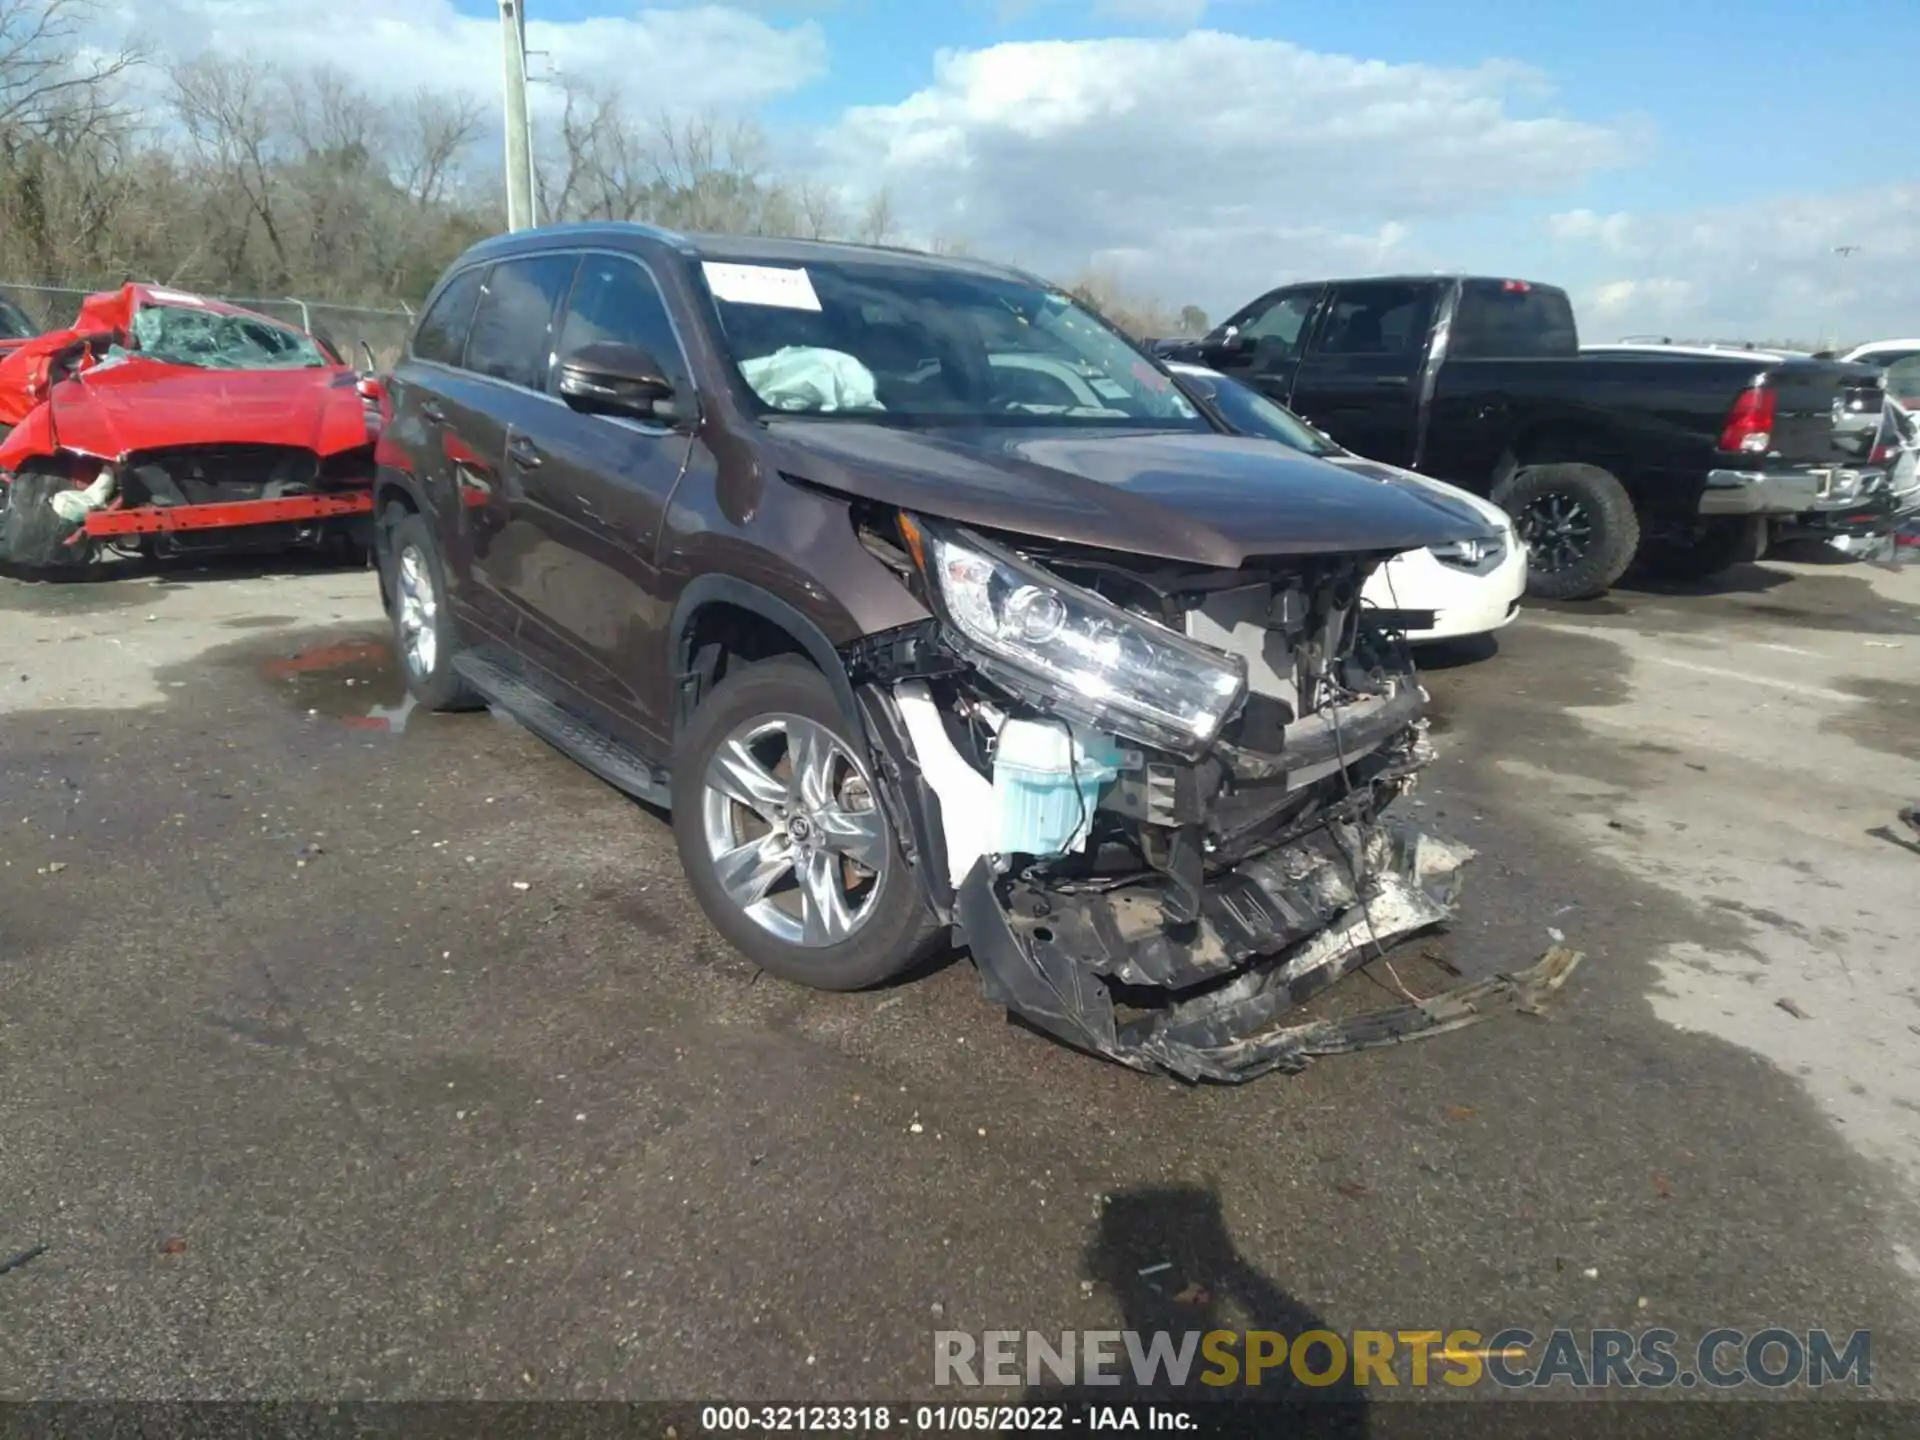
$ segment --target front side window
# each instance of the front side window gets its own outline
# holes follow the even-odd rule
[[[465,369],[529,389],[543,390],[552,360],[554,315],[573,278],[578,257],[566,254],[533,256],[501,262],[493,267],[480,294],[465,352]]]
[[[1256,302],[1240,315],[1229,321],[1217,333],[1224,337],[1229,330],[1242,348],[1250,347],[1262,369],[1299,361],[1306,337],[1306,331],[1321,293],[1318,286],[1280,292]]]
[[[484,266],[475,266],[454,277],[437,296],[418,326],[411,345],[412,355],[421,360],[452,366],[459,366],[485,273]]]
[[[684,391],[690,383],[665,302],[652,276],[636,262],[614,256],[591,254],[582,259],[569,300],[556,353],[563,358],[589,343],[618,343],[642,349],[657,361],[677,390]]]
[[[1207,430],[1210,426],[1154,361],[1063,293],[1037,284],[944,266],[880,260],[789,266],[709,262],[703,268],[726,351],[763,413],[821,415],[925,425],[992,424]]]

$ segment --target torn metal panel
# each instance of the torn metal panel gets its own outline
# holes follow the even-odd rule
[[[1398,940],[1448,920],[1470,849],[1384,817],[1433,757],[1423,713],[1427,698],[1401,639],[1382,630],[1357,602],[1374,559],[1361,554],[1273,560],[1225,571],[1057,548],[1030,552],[903,519],[895,568],[919,566],[933,619],[868,637],[842,651],[877,739],[876,752],[930,893],[946,900],[991,1000],[1070,1043],[1140,1069],[1224,1082],[1300,1067],[1314,1055],[1453,1027],[1467,1012],[1436,1001],[1341,1027],[1288,1023],[1297,1007]],[[1188,676],[1206,704],[1165,700]]]
[[[1460,868],[1473,852],[1421,831],[1331,825],[1328,830],[1241,867],[1207,887],[1201,919],[1183,934],[1164,928],[1156,901],[1126,892],[1054,898],[1048,914],[1033,915],[1033,896],[979,865],[960,888],[959,915],[988,996],[1064,1040],[1141,1069],[1158,1069],[1190,1079],[1240,1081],[1274,1070],[1298,1070],[1314,1055],[1348,1047],[1341,1027],[1283,1025],[1286,1016],[1313,995],[1378,954],[1385,945],[1445,920],[1452,913]],[[1385,1030],[1396,1038],[1436,1029],[1439,1013],[1428,1008]]]

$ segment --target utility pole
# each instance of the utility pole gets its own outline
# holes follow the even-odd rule
[[[1843,261],[1859,251],[1862,247],[1856,244],[1844,244],[1833,246],[1833,252]],[[1838,350],[1840,343],[1837,323],[1833,328],[1831,349]]]
[[[528,115],[524,0],[499,0],[502,29],[505,132],[505,172],[507,195],[508,229],[515,232],[536,224],[534,214],[530,130]]]

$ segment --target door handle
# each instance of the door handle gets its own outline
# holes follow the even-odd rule
[[[435,402],[428,401],[422,403],[420,407],[420,413],[427,421],[438,424],[445,421],[445,410]]]
[[[1409,377],[1376,376],[1370,382],[1374,387],[1385,388],[1406,388],[1411,382]]]
[[[544,456],[534,444],[524,436],[517,436],[508,444],[508,457],[518,466],[525,469],[536,469],[544,462]]]

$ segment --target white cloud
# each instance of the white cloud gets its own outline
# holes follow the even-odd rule
[[[501,33],[497,18],[463,14],[448,0],[116,0],[106,31],[142,39],[162,59],[200,54],[255,55],[294,66],[329,65],[376,89],[405,93],[424,85],[495,97],[500,93]],[[635,6],[629,13],[564,22],[539,19],[537,5],[528,24],[528,49],[548,53],[533,62],[536,76],[549,68],[599,82],[618,82],[633,103],[647,111],[702,108],[748,109],[795,90],[826,72],[826,43],[818,25],[810,20],[781,26],[741,8],[713,5],[666,9]],[[551,100],[550,87],[534,86],[535,104]]]
[[[1310,51],[1289,43],[1199,30],[1177,38],[1021,43],[938,55],[933,83],[897,104],[850,110],[824,144],[831,164],[844,176],[889,183],[902,220],[919,233],[957,236],[979,250],[1065,277],[1109,254],[1147,280],[1163,299],[1224,309],[1290,277],[1341,269],[1417,265],[1416,227],[1528,195],[1563,191],[1597,170],[1626,162],[1634,138],[1617,128],[1527,112],[1547,89],[1538,73],[1502,61],[1468,68],[1378,62]]]
[[[1549,217],[1545,228],[1566,264],[1596,277],[1576,298],[1591,321],[1605,325],[1593,338],[1607,339],[1620,332],[1661,332],[1696,338],[1791,340],[1868,339],[1891,333],[1910,333],[1920,312],[1920,185],[1906,184],[1836,194],[1769,197],[1742,204],[1664,215],[1568,213]],[[1850,256],[1836,252],[1840,246],[1858,246]]]

